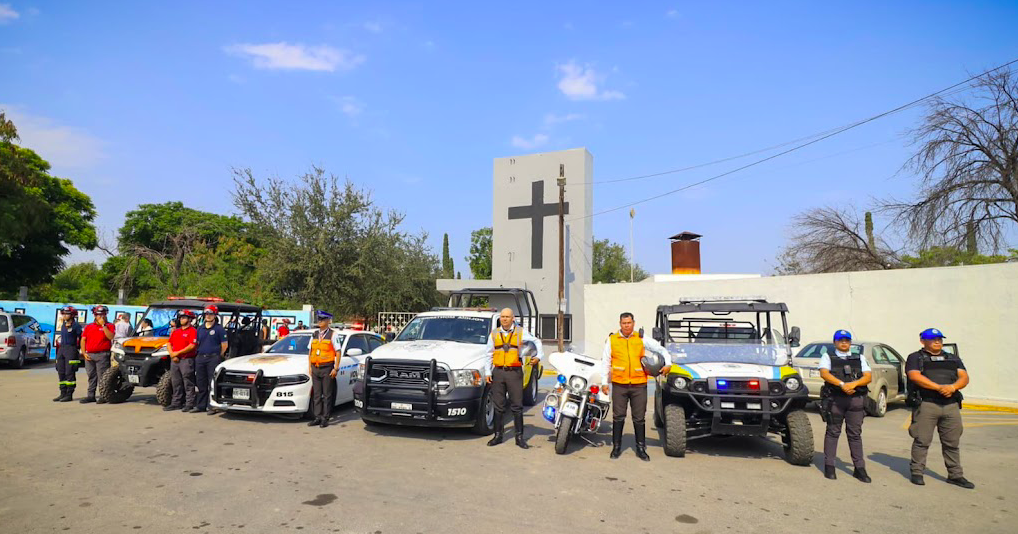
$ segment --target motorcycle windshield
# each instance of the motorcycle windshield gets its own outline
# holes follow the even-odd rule
[[[789,350],[785,345],[765,344],[736,344],[727,343],[671,343],[667,345],[673,364],[722,363],[735,363],[774,366],[788,365],[790,358]]]

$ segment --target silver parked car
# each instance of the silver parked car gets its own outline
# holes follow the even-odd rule
[[[888,402],[904,401],[906,394],[906,376],[904,370],[904,360],[892,347],[878,342],[862,341],[853,343],[850,349],[853,354],[863,354],[872,371],[872,382],[868,385],[869,391],[865,409],[870,416],[883,417],[886,413]],[[824,354],[834,354],[834,344],[829,342],[813,342],[803,347],[793,358],[793,366],[799,372],[808,388],[810,399],[818,400],[823,381],[820,377],[819,368],[820,357]]]
[[[0,360],[7,361],[12,367],[21,368],[27,359],[38,359],[45,360],[49,358],[51,344],[48,335],[50,331],[42,328],[38,322],[31,316],[16,313],[0,312]]]

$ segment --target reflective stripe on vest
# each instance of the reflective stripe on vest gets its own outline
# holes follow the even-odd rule
[[[611,379],[613,383],[622,384],[647,384],[648,378],[640,360],[644,355],[644,344],[639,334],[634,332],[630,337],[624,337],[617,333],[613,333],[610,337],[611,353]]]
[[[334,362],[336,358],[336,353],[332,339],[333,332],[330,330],[326,338],[320,338],[317,332],[311,343],[310,363],[316,365],[326,364]]]
[[[518,367],[522,366],[519,353],[522,338],[520,329],[514,327],[513,331],[507,335],[500,328],[495,330],[491,335],[494,347],[493,358],[493,365],[496,367]]]

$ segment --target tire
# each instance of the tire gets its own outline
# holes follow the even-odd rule
[[[665,425],[662,416],[661,402],[660,395],[656,393],[655,398],[653,420],[654,427],[661,430]]]
[[[684,408],[680,405],[676,404],[672,404],[664,407],[664,451],[667,456],[676,457],[684,457],[686,450],[687,435],[686,430],[686,416]]]
[[[24,347],[19,350],[17,359],[11,362],[11,366],[16,369],[20,369],[24,367],[26,356],[26,351]]]
[[[533,406],[537,403],[538,391],[538,379],[539,379],[537,366],[534,366],[531,373],[530,385],[523,391],[523,406]]]
[[[873,402],[868,396],[866,400],[865,406],[867,414],[874,417],[885,417],[887,410],[887,393],[886,388],[882,387],[878,393],[877,400]]]
[[[97,390],[97,398],[113,404],[122,403],[126,401],[133,393],[134,387],[130,386],[124,387],[123,380],[123,376],[118,368],[110,367],[99,380]]]
[[[156,399],[159,404],[164,407],[170,406],[172,400],[172,396],[171,373],[166,370],[160,378],[156,386]]]
[[[786,417],[787,434],[785,448],[786,461],[793,465],[804,466],[809,465],[813,462],[814,450],[813,433],[807,414],[801,410],[795,410],[788,413]]]
[[[475,417],[475,423],[471,430],[475,435],[485,436],[490,435],[494,430],[494,407],[489,388],[485,388],[482,398],[481,408],[478,411]]]
[[[564,454],[567,450],[569,439],[571,435],[572,428],[575,423],[575,418],[570,416],[561,416],[560,425],[556,430],[555,447],[555,452],[558,454]]]

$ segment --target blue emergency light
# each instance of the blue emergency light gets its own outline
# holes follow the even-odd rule
[[[565,384],[567,380],[566,376],[561,374],[559,374],[557,378],[558,382],[562,384]]]
[[[728,385],[727,381],[725,380],[718,380],[717,383],[717,387],[720,389],[727,389]]]
[[[543,411],[543,415],[546,420],[550,422],[554,422],[555,418],[556,409],[551,406],[546,406]]]

